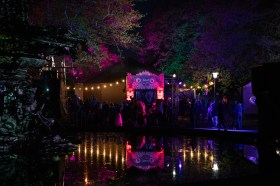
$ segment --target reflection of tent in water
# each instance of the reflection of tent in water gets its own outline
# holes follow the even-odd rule
[[[142,170],[147,170],[155,168],[163,168],[164,166],[164,150],[162,147],[158,146],[160,142],[152,140],[148,142],[150,140],[142,140],[142,144],[137,149],[134,144],[128,141],[126,143],[126,164],[127,168],[134,167],[135,167]],[[151,143],[148,145],[146,144]],[[150,138],[152,138],[151,135]],[[138,144],[136,144],[136,145],[140,145]],[[146,138],[141,138],[144,139]]]
[[[101,102],[106,101],[110,102],[119,103],[126,98],[126,77],[128,73],[132,74],[136,74],[144,71],[148,71],[154,74],[161,74],[150,67],[145,66],[145,65],[138,62],[133,59],[130,59],[114,65],[106,69],[100,73],[94,78],[89,82],[82,84],[75,84],[75,92],[83,99],[90,98],[90,99],[94,96]]]

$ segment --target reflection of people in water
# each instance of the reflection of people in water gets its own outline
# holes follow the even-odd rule
[[[131,150],[134,151],[161,151],[164,145],[163,144],[164,142],[163,137],[158,136],[144,135],[140,135],[142,136],[137,136],[129,137],[128,141],[131,146]]]
[[[142,170],[148,170],[154,168],[163,168],[164,166],[164,155],[163,142],[162,137],[156,137],[148,135],[144,135],[138,136],[131,136],[128,140],[126,144],[126,168],[135,167]]]
[[[145,135],[142,137],[142,141],[139,147],[140,150],[153,150],[153,149],[155,145],[154,143],[153,145],[153,138],[150,136],[146,137]]]
[[[137,150],[141,150],[156,151],[160,151],[161,149],[161,144],[159,140],[152,136],[147,136],[143,135],[138,147]]]

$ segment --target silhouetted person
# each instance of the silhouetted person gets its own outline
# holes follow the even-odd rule
[[[227,114],[228,108],[228,100],[226,96],[223,96],[222,100],[219,101],[218,108],[218,129],[219,131],[222,126],[225,129],[223,130],[227,130],[226,122],[226,118],[228,113]]]
[[[218,107],[218,102],[215,100],[214,100],[210,102],[210,106],[208,108],[208,116],[211,123],[211,127],[217,127],[218,125],[218,112],[219,114]]]
[[[243,107],[241,103],[240,103],[236,100],[234,101],[233,110],[233,129],[241,129],[242,127],[242,119]]]

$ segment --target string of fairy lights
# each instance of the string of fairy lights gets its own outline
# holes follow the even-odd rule
[[[121,79],[114,82],[106,83],[100,83],[92,85],[82,85],[85,87],[74,85],[76,86],[70,87],[72,86],[67,86],[66,89],[69,90],[71,89],[76,90],[82,90],[82,89],[86,91],[91,90],[99,90],[103,88],[104,89],[110,87],[119,86],[121,84],[125,83],[125,79]],[[184,90],[202,89],[208,89],[209,87],[214,85],[214,82],[210,81],[209,84],[205,84],[202,86],[187,86],[187,85],[180,82],[178,83],[180,88]],[[172,83],[168,83],[166,84],[170,84]]]
[[[210,81],[209,84],[204,84],[203,86],[197,85],[199,86],[194,86],[192,85],[188,87],[187,85],[180,82],[179,83],[180,87],[179,85],[179,89],[186,90],[202,89],[208,90],[207,89],[210,87],[208,86],[213,86],[214,84],[214,82]],[[170,84],[169,82],[168,84]]]
[[[121,84],[124,84],[125,82],[125,81],[123,78],[122,80],[109,83],[101,83],[93,85],[85,85],[85,87],[81,88],[83,87],[77,86],[77,85],[73,87],[67,86],[66,89],[68,90],[72,89],[74,90],[79,89],[77,90],[82,90],[82,89],[86,91],[89,90],[99,90],[103,88],[104,89],[109,87],[118,86]]]

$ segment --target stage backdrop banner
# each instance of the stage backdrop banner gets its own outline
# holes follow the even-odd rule
[[[147,71],[143,71],[145,72],[141,72],[135,75],[130,74],[132,73],[127,73],[126,82],[127,98],[129,101],[131,97],[134,97],[134,90],[156,90],[157,92],[157,99],[164,99],[164,74],[157,75],[149,72]]]

